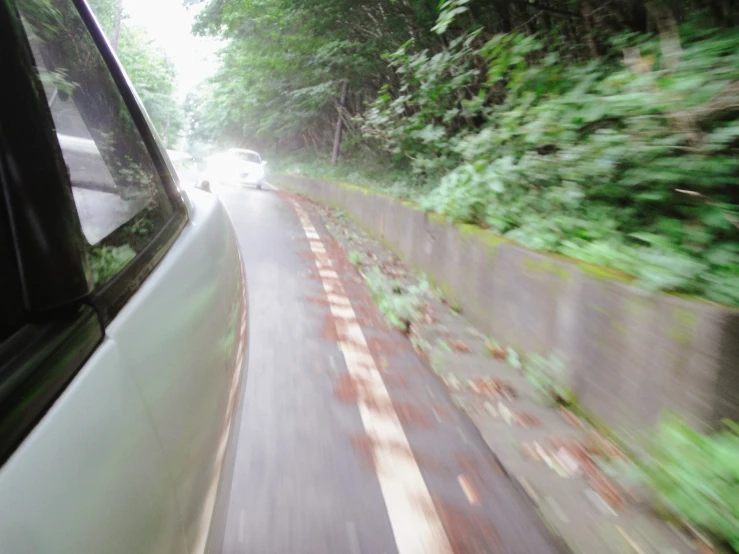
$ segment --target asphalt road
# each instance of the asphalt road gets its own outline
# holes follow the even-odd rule
[[[526,499],[501,470],[470,422],[457,411],[439,380],[419,361],[405,337],[384,327],[357,274],[342,256],[309,204],[302,202],[296,212],[293,197],[277,191],[224,187],[217,190],[231,215],[240,244],[248,279],[250,311],[250,343],[247,379],[224,542],[224,553],[408,554],[463,553],[547,554],[558,551]],[[391,400],[391,421],[399,421],[412,454],[398,464],[398,455],[376,445],[368,430],[386,417],[358,402],[355,390],[350,388],[353,361],[339,345],[324,273],[317,270],[315,251],[325,247],[361,326],[372,357]],[[315,228],[320,244],[306,238],[306,217]],[[408,484],[418,469],[423,478],[417,492]],[[406,482],[393,472],[393,464],[410,476]],[[428,532],[439,521],[442,533]],[[428,541],[414,543],[425,532]]]

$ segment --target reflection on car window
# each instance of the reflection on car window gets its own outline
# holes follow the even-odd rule
[[[109,280],[146,246],[171,216],[171,207],[156,169],[103,59],[71,1],[21,0],[19,6],[39,75],[54,122],[59,143],[68,168],[78,215],[86,238],[90,245],[90,258],[96,283],[103,284]]]

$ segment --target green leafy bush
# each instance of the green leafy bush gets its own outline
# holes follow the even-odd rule
[[[545,357],[535,354],[529,354],[521,366],[529,383],[533,385],[540,397],[548,402],[553,402],[558,404],[567,405],[573,404],[576,400],[574,394],[570,388],[566,386],[566,368],[563,359],[556,355]]]
[[[359,266],[362,262],[362,256],[361,252],[355,251],[351,251],[349,254],[349,259],[353,266]]]
[[[391,326],[405,333],[409,332],[411,324],[422,316],[422,311],[424,303],[423,296],[428,289],[428,284],[423,280],[420,284],[406,287],[398,281],[387,277],[375,266],[364,276],[371,293],[373,300]]]
[[[414,171],[436,187],[422,199],[422,206],[456,220],[479,224],[535,250],[555,252],[632,274],[644,288],[697,294],[725,304],[739,304],[739,57],[739,34],[732,31],[707,31],[688,24],[681,29],[683,44],[679,64],[663,64],[660,39],[645,34],[616,37],[612,55],[587,63],[564,62],[534,37],[515,34],[498,35],[480,45],[476,32],[451,42],[445,51],[432,56],[427,52],[409,53],[407,46],[390,57],[402,85],[400,95],[381,94],[364,118],[364,132],[380,141],[397,155],[410,159]],[[621,49],[628,46],[633,59],[621,61]]]
[[[395,169],[389,164],[387,159],[383,160],[373,155],[368,155],[360,160],[345,160],[333,165],[328,157],[298,155],[294,156],[284,156],[271,163],[272,172],[306,176],[341,183],[347,183],[373,189],[402,198],[416,197],[419,192],[425,190],[421,187],[410,186],[413,176],[403,169]]]
[[[651,448],[651,456],[642,462],[642,469],[648,482],[668,509],[699,529],[730,545],[735,551],[739,551],[739,424],[727,421],[725,430],[708,435],[698,433],[676,417],[671,417],[662,422]]]

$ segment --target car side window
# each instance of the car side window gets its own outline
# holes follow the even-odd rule
[[[159,174],[120,92],[98,48],[71,0],[52,2],[44,0],[20,0],[18,6],[54,123],[57,137],[68,170],[77,212],[89,249],[89,258],[96,286],[100,287],[109,281],[149,244],[172,216],[173,209]]]

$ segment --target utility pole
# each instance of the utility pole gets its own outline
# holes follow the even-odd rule
[[[332,165],[336,165],[340,151],[340,145],[342,137],[343,127],[343,116],[342,111],[346,101],[347,85],[347,81],[345,78],[342,82],[342,88],[340,101],[338,109],[339,113],[337,122],[332,154]]]

